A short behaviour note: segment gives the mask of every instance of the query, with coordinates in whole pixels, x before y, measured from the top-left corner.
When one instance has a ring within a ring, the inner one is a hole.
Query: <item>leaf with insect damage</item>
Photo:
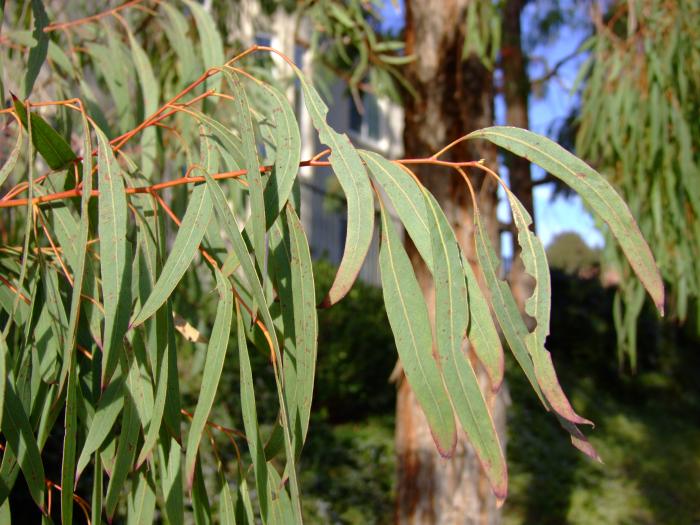
[[[556,143],[547,138],[527,130],[511,127],[497,126],[471,132],[467,137],[485,139],[537,164],[564,182],[577,192],[588,205],[607,223],[623,250],[631,266],[652,298],[658,310],[663,314],[664,306],[664,291],[663,282],[653,256],[637,225],[627,205],[611,185],[594,169]]]

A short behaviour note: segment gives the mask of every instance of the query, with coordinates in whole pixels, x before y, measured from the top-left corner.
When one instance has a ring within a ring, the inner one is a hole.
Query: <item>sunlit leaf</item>
[[[447,390],[456,414],[486,473],[496,496],[504,500],[507,493],[507,470],[504,457],[494,425],[482,393],[475,373],[463,348],[463,340],[467,331],[468,319],[467,289],[461,262],[460,249],[450,224],[433,196],[425,190],[427,214],[431,231],[434,267],[433,276],[435,291],[435,336],[442,372]]]
[[[318,326],[311,256],[307,240],[300,221],[291,205],[287,205],[284,213],[272,228],[271,243],[273,269],[276,275],[276,287],[280,300],[285,331],[293,334],[289,341],[285,341],[284,367],[285,391],[292,424],[295,454],[299,455],[307,433],[311,410],[317,351]]]
[[[318,131],[320,141],[330,147],[331,151],[329,161],[345,193],[347,204],[347,232],[344,250],[337,274],[332,286],[323,302],[326,307],[336,303],[346,295],[357,277],[366,256],[372,238],[375,210],[372,190],[364,167],[357,152],[346,135],[338,133],[330,127],[326,121],[328,108],[317,92],[296,67],[295,72],[299,78],[304,94],[304,101],[314,126]]]
[[[252,459],[259,504],[263,523],[267,523],[269,512],[267,466],[263,443],[260,436],[256,405],[253,379],[242,316],[237,307],[237,332],[239,356],[241,409],[247,442],[250,453]]]
[[[217,391],[227,349],[233,312],[233,293],[230,284],[217,268],[215,272],[217,283],[217,291],[219,298],[216,315],[208,347],[202,378],[202,383],[199,394],[187,441],[185,467],[188,485],[192,487],[196,459],[199,446]]]
[[[658,310],[663,313],[664,307],[664,287],[653,256],[636,223],[627,205],[609,183],[597,172],[587,164],[551,140],[527,130],[510,127],[491,127],[471,133],[468,137],[486,139],[504,148],[537,164],[560,179],[576,191],[589,206],[606,222],[625,253],[630,264],[652,298]]]
[[[102,381],[103,387],[107,385],[115,369],[122,346],[122,339],[127,329],[130,306],[130,279],[127,262],[128,258],[128,244],[126,239],[127,217],[127,200],[121,170],[106,136],[96,127],[98,142],[98,184],[100,193],[98,230],[100,238],[100,263],[105,321],[102,369]]]
[[[131,322],[131,326],[138,326],[151,316],[162,306],[178,284],[196,254],[212,212],[212,205],[209,193],[206,189],[206,185],[199,185],[194,189],[184,216],[166,262],[150,295],[141,309]]]
[[[382,240],[380,252],[380,264],[382,285],[387,314],[395,339],[398,353],[407,379],[426,417],[438,449],[443,456],[450,457],[456,445],[457,435],[452,407],[446,392],[438,365],[433,355],[433,348],[429,318],[422,292],[414,274],[410,262],[384,208],[382,206]]]

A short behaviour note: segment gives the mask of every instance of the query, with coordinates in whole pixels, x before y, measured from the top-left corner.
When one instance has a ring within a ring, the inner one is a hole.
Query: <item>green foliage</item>
[[[125,515],[129,521],[147,520],[157,511],[171,523],[210,522],[214,517],[237,522],[302,523],[299,462],[309,426],[317,358],[317,304],[309,247],[294,189],[300,157],[299,133],[289,103],[270,83],[258,78],[253,54],[277,52],[254,46],[224,64],[223,40],[209,11],[188,0],[190,20],[170,9],[127,9],[132,4],[65,26],[48,25],[49,53],[38,74],[47,76],[46,88],[31,93],[54,100],[41,110],[32,97],[1,113],[25,144],[3,170],[3,240],[0,249],[0,326],[5,370],[1,429],[6,440],[0,472],[0,504],[5,504],[21,472],[37,507],[49,514],[47,492],[57,484],[43,466],[46,444],[63,415],[62,482],[78,492],[62,491],[61,518],[70,522],[78,507],[96,521]],[[538,321],[535,331],[527,330],[508,285],[497,277],[499,262],[482,223],[473,189],[478,260],[488,288],[482,290],[439,204],[403,164],[357,151],[350,141],[327,125],[325,101],[291,60],[280,55],[296,76],[319,140],[330,147],[329,161],[305,160],[310,167],[331,165],[349,202],[344,257],[321,306],[334,305],[351,291],[374,235],[377,203],[381,211],[380,262],[385,309],[404,371],[429,421],[437,446],[446,457],[452,454],[459,424],[472,441],[496,495],[506,498],[506,464],[471,363],[463,349],[469,336],[497,386],[502,378],[502,348],[490,323],[478,332],[468,325],[488,319],[491,307],[511,349],[547,410],[552,410],[578,447],[595,458],[595,452],[575,424],[589,423],[575,413],[559,385],[546,344],[551,306],[548,265],[540,242],[529,229],[531,220],[515,197],[509,195],[528,272],[537,280],[526,310]],[[623,201],[597,172],[546,138],[515,128],[487,128],[463,139],[486,139],[542,165],[581,193],[618,237],[631,264],[658,305],[664,295],[650,253]],[[439,291],[432,319],[388,207],[395,209],[431,270]],[[20,73],[36,67],[30,47],[41,43],[11,29],[8,62]],[[236,361],[240,395],[222,401],[234,406],[236,419],[219,422],[217,400]],[[234,439],[236,469],[228,472],[220,441]],[[499,176],[480,162],[445,163],[460,171],[468,165],[501,183]],[[375,184],[394,188],[374,200]],[[194,67],[186,46],[199,49]],[[193,30],[184,34],[173,29],[189,25]],[[247,445],[241,455],[235,437]],[[417,217],[404,220],[412,206]],[[439,163],[434,156],[419,162]]]
[[[697,46],[700,11],[695,1],[664,2],[652,0],[612,3],[609,14],[596,20],[597,32],[590,43],[592,54],[581,73],[585,78],[579,126],[576,141],[577,152],[597,165],[622,192],[646,237],[655,240],[651,243],[663,277],[669,285],[669,311],[681,320],[687,319],[689,307],[700,295],[700,220],[700,158],[696,143],[700,132],[699,105],[700,51]],[[622,282],[616,305],[616,321],[620,335],[621,350],[634,368],[636,361],[636,330],[643,295],[636,281],[627,279],[629,268],[617,249],[606,250],[606,257],[622,276]]]

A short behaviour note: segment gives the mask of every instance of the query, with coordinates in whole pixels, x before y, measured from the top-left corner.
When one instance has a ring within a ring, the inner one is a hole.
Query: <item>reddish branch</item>
[[[144,2],[146,0],[131,0],[123,4],[114,8],[86,17],[62,23],[51,23],[42,30],[46,33],[54,31],[61,30],[97,21],[103,18],[117,14],[120,11],[127,8],[136,6]]]

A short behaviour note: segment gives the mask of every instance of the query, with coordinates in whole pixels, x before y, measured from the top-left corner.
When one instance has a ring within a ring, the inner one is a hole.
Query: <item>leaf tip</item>
[[[450,445],[447,447],[443,444],[440,438],[436,435],[431,428],[431,433],[434,441],[436,445],[438,452],[442,458],[449,459],[453,456],[456,448],[457,440],[457,436],[456,432],[452,432]]]

